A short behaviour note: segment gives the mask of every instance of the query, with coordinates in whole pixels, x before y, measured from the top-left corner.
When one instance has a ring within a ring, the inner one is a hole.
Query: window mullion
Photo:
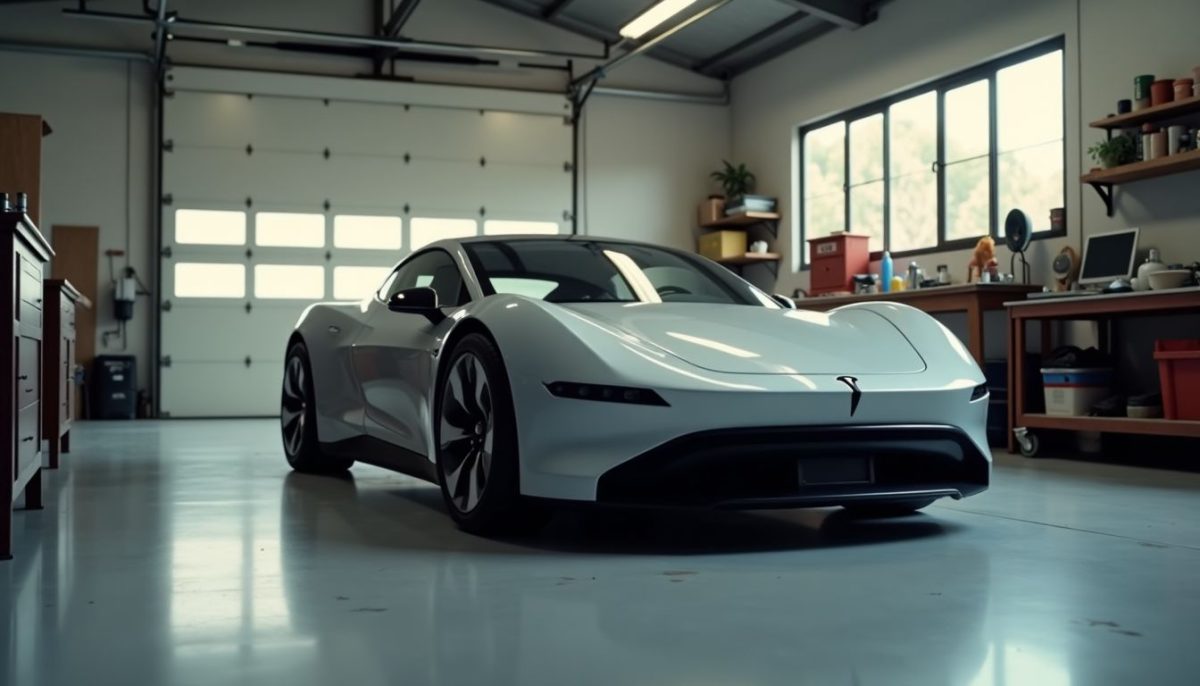
[[[989,235],[993,237],[998,236],[998,156],[998,125],[997,86],[996,71],[988,75],[988,92],[989,133]]]
[[[843,201],[844,203],[843,230],[849,233],[851,224],[850,209],[850,171],[851,167],[850,156],[850,139],[851,121],[848,117],[844,124],[844,130],[845,132],[843,140],[844,150],[843,160],[844,164],[843,175]]]
[[[936,247],[941,248],[946,242],[946,226],[945,157],[946,152],[945,89],[939,89],[937,93],[936,122],[936,150],[935,155],[937,211],[936,215],[937,226]]]
[[[882,249],[886,251],[890,250],[890,141],[891,137],[890,126],[890,111],[885,107],[882,112],[883,118],[883,166],[882,173],[884,185],[883,190],[883,244]]]

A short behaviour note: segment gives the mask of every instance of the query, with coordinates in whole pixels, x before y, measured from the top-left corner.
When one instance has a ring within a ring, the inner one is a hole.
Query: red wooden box
[[[864,235],[840,234],[838,235],[807,239],[810,245],[810,295],[818,295],[843,292],[852,292],[852,277],[856,274],[865,274],[869,272],[870,261],[868,243],[869,237]]]

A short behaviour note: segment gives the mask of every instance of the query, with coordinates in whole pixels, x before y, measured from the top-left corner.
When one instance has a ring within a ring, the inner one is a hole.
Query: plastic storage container
[[[1160,382],[1163,400],[1164,415],[1166,419],[1193,420],[1200,420],[1200,339],[1165,339],[1156,341],[1154,357],[1159,366]]]
[[[1113,371],[1108,368],[1041,368],[1042,373],[1046,408],[1046,415],[1079,416],[1087,415],[1091,407],[1108,395]]]

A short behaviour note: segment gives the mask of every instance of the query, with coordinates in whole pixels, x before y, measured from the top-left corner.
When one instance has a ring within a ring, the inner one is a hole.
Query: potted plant
[[[722,160],[725,168],[712,172],[711,177],[721,184],[728,202],[753,191],[756,181],[755,175],[749,171],[744,163],[735,166],[726,160]]]
[[[723,161],[724,167],[719,170],[712,172],[711,177],[721,184],[726,196],[724,214],[728,216],[752,211],[767,212],[775,211],[775,199],[766,197],[750,195],[756,185],[756,177],[743,163],[736,166],[728,161]]]
[[[1099,142],[1091,146],[1088,151],[1092,158],[1106,169],[1131,163],[1136,160],[1136,147],[1132,137],[1125,135],[1118,135],[1107,140]]]

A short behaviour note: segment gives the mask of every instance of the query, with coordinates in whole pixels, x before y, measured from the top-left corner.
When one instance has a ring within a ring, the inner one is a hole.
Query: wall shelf
[[[762,262],[776,262],[780,259],[780,255],[776,253],[745,253],[745,254],[732,256],[723,258],[717,261],[722,264],[731,265],[743,265]]]
[[[1089,123],[1091,127],[1106,130],[1137,127],[1147,123],[1165,123],[1181,121],[1200,121],[1200,97],[1190,97],[1124,114],[1116,115]]]
[[[1113,186],[1200,169],[1200,149],[1147,161],[1133,163],[1107,169],[1096,170],[1082,176],[1081,182],[1091,185],[1105,202],[1108,216],[1113,215]]]
[[[1105,204],[1107,216],[1113,217],[1114,185],[1127,183],[1200,169],[1200,149],[1184,153],[1091,172],[1082,176],[1081,181],[1092,186]],[[1105,130],[1110,140],[1116,129],[1139,128],[1144,124],[1167,125],[1185,123],[1200,123],[1200,97],[1190,97],[1128,113],[1110,116],[1090,123],[1091,127]]]
[[[726,216],[715,221],[703,224],[701,228],[719,228],[742,227],[764,222],[774,222],[780,220],[780,214],[772,212],[748,212],[740,214]]]
[[[1084,183],[1097,184],[1124,184],[1142,180],[1200,169],[1200,149],[1142,162],[1137,162],[1116,167],[1094,171],[1084,175],[1081,179]]]

